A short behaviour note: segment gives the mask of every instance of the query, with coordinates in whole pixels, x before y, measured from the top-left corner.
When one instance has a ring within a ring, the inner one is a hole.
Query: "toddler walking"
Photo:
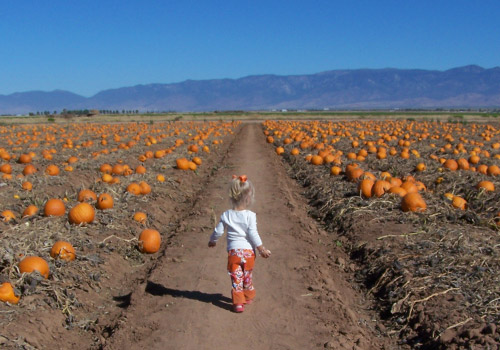
[[[244,174],[238,177],[233,175],[229,196],[233,207],[223,213],[210,238],[208,245],[210,247],[215,247],[218,239],[223,235],[225,230],[227,230],[227,240],[228,262],[227,268],[232,282],[232,298],[234,311],[238,313],[244,311],[244,305],[252,302],[255,296],[255,291],[252,281],[252,273],[255,261],[255,248],[263,258],[268,258],[272,253],[264,247],[257,230],[256,215],[255,213],[247,209],[253,202],[254,196],[254,187]]]

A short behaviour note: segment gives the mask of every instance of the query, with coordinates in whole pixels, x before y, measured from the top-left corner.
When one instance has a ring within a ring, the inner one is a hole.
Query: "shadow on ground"
[[[157,296],[169,295],[174,297],[178,297],[190,299],[212,304],[226,310],[232,310],[232,301],[230,298],[226,297],[219,293],[215,294],[211,294],[198,291],[190,291],[173,289],[165,287],[163,285],[148,281],[145,290],[148,293],[152,295]]]

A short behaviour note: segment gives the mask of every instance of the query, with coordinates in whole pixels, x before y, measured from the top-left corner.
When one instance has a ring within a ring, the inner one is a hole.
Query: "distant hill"
[[[500,67],[486,69],[473,65],[442,71],[411,69],[374,69],[334,70],[308,75],[291,75],[287,76],[269,75],[249,76],[237,79],[189,80],[183,82],[167,84],[152,84],[104,90],[88,98],[65,91],[58,90],[50,92],[32,91],[0,96],[0,114],[11,114],[68,109],[91,109],[157,111],[199,111],[295,109],[320,109],[423,108],[500,108]]]

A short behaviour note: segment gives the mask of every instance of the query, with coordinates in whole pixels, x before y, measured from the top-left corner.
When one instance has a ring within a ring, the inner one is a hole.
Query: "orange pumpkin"
[[[109,164],[105,163],[100,166],[100,172],[108,174],[111,174],[112,170],[112,166]]]
[[[496,165],[490,165],[487,170],[487,174],[491,176],[499,176],[500,174],[500,167]]]
[[[132,182],[134,183],[130,183],[127,187],[127,192],[131,193],[135,195],[140,195],[141,193],[141,188],[139,184]]]
[[[458,169],[458,163],[453,159],[448,159],[443,163],[443,167],[449,170],[454,171]]]
[[[32,161],[32,157],[28,154],[21,154],[18,160],[18,163],[22,164],[26,164],[31,162]]]
[[[100,195],[99,196],[97,199],[96,207],[102,210],[109,209],[113,208],[114,204],[113,198],[110,194],[104,193]]]
[[[123,165],[118,163],[112,167],[111,173],[114,175],[122,175],[124,173],[125,169]]]
[[[33,186],[31,182],[29,181],[24,181],[22,184],[22,188],[27,191],[31,191]]]
[[[36,172],[37,172],[37,170],[34,165],[30,164],[29,164],[25,166],[22,173],[26,176],[30,175]]]
[[[177,159],[176,160],[176,165],[177,169],[184,170],[189,170],[189,163],[188,159],[184,158],[179,158]]]
[[[47,216],[60,216],[64,215],[66,210],[64,202],[60,199],[54,199],[49,199],[46,203],[44,207],[44,215]]]
[[[48,165],[45,171],[46,174],[50,176],[55,176],[59,175],[60,171],[58,167],[56,165],[52,164],[50,165]]]
[[[408,192],[406,193],[418,192],[418,188],[417,187],[413,181],[404,181],[400,187],[406,190]]]
[[[372,194],[372,188],[374,184],[374,182],[372,179],[366,178],[362,180],[361,180],[358,185],[358,191],[360,194],[361,195],[366,198],[371,198]]]
[[[332,166],[334,167],[331,167],[330,171],[331,175],[337,176],[341,174],[342,170],[341,168],[337,166]]]
[[[12,304],[16,304],[20,301],[20,297],[15,295],[15,292],[13,287],[11,283],[9,282],[5,282],[0,285],[0,301],[4,302],[8,302]]]
[[[6,163],[0,166],[0,172],[4,173],[5,174],[11,174],[12,172],[12,168],[10,164]]]
[[[159,250],[161,243],[161,238],[160,234],[157,230],[151,229],[146,229],[141,232],[139,239],[139,247],[142,252],[150,254],[155,253]]]
[[[465,210],[467,206],[467,201],[461,197],[457,196],[454,196],[452,201],[452,205],[453,207],[458,209]]]
[[[193,157],[192,162],[194,162],[197,166],[198,164],[198,166],[202,164],[202,159],[199,157]]]
[[[483,189],[485,190],[483,191],[495,191],[495,187],[493,183],[490,181],[482,181],[477,184],[476,188],[480,190]]]
[[[377,180],[374,184],[372,188],[372,195],[379,198],[380,197],[384,195],[391,187],[391,185],[388,181],[382,180]]]
[[[139,182],[140,189],[140,193],[143,195],[149,194],[151,192],[151,188],[150,185],[143,181]]]
[[[410,192],[412,193],[408,193],[402,198],[401,207],[402,205],[402,210],[406,212],[411,211],[413,212],[418,211],[424,211],[426,208],[426,204],[424,200],[418,192]]]
[[[80,202],[89,201],[93,201],[97,200],[97,196],[96,193],[89,189],[82,189],[78,194],[78,201]]]
[[[145,174],[146,172],[146,168],[142,165],[138,165],[140,166],[137,166],[135,170],[136,174]]]
[[[36,256],[26,256],[18,265],[20,273],[31,273],[37,270],[41,275],[47,279],[49,275],[49,266],[47,262],[43,258]]]
[[[193,161],[189,161],[188,164],[188,168],[193,171],[195,171],[197,168],[196,162],[195,164]]]
[[[404,197],[407,193],[408,192],[404,189],[398,186],[393,186],[387,191],[390,193],[395,194],[401,197]]]
[[[143,212],[136,212],[133,217],[134,220],[142,224],[146,223],[147,218],[147,214]]]
[[[77,225],[90,223],[94,220],[95,214],[94,208],[90,204],[86,202],[81,202],[75,206],[70,210],[68,214],[69,222]]]
[[[10,210],[6,210],[0,213],[1,218],[2,216],[2,221],[7,222],[11,220],[16,218],[15,213]]]
[[[74,248],[71,243],[70,243],[66,241],[56,241],[52,247],[50,252],[50,256],[54,259],[61,259],[67,261],[71,261],[75,259],[76,255]]]
[[[29,205],[23,212],[22,217],[31,216],[35,215],[38,211],[39,210],[37,206],[33,205]]]

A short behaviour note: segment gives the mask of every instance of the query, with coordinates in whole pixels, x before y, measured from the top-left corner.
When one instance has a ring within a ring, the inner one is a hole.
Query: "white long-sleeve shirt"
[[[210,241],[215,242],[224,234],[224,230],[227,229],[227,250],[236,249],[254,249],[262,244],[259,234],[257,230],[256,214],[249,210],[243,210],[239,211],[230,209],[226,211],[221,215],[219,223],[216,226],[210,238]]]

